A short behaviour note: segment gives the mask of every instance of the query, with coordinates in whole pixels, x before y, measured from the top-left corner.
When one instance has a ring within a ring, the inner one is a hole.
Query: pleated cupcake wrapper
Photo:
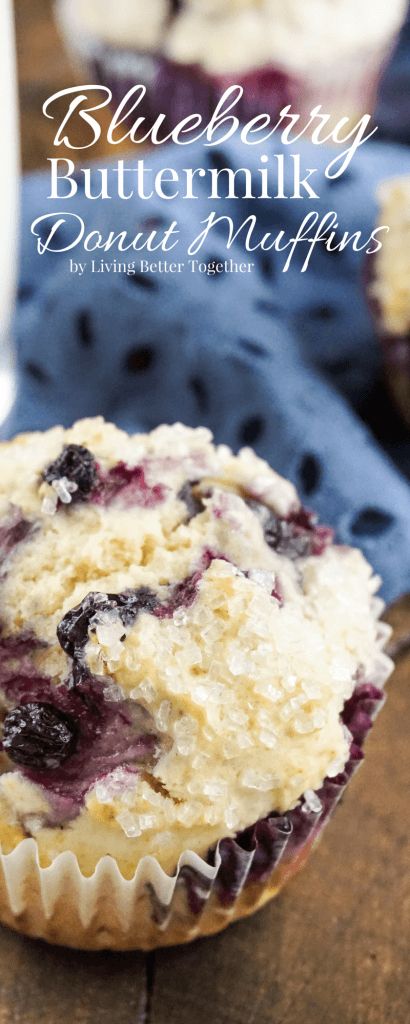
[[[37,845],[34,839],[26,839],[21,842],[12,853],[0,857],[1,873],[12,914],[18,919],[25,911],[32,892],[38,886],[45,918],[51,921],[57,902],[64,898],[74,900],[77,904],[82,925],[87,930],[98,914],[101,900],[109,900],[115,906],[116,916],[122,923],[124,934],[128,933],[132,925],[132,916],[142,893],[149,892],[152,896],[153,917],[157,920],[156,906],[171,909],[176,889],[186,867],[204,880],[204,886],[213,882],[218,870],[218,857],[214,866],[207,865],[202,858],[191,852],[184,853],[180,858],[175,876],[168,876],[153,857],[143,857],[132,880],[123,879],[115,860],[108,856],[101,859],[91,877],[84,877],[80,869],[75,854],[68,851],[59,855],[49,867],[39,866]]]
[[[304,118],[308,118],[314,106],[321,104],[323,111],[331,114],[333,123],[343,117],[356,118],[373,111],[380,78],[394,45],[392,37],[376,47],[363,46],[361,50],[332,62],[323,63],[312,61],[301,73],[289,67],[274,64],[236,73],[208,73],[200,65],[180,63],[154,53],[112,46],[87,33],[78,18],[70,0],[56,0],[57,17],[68,47],[76,61],[80,60],[101,83],[111,88],[115,106],[119,103],[127,91],[138,82],[144,84],[149,92],[137,112],[152,121],[162,112],[175,124],[192,113],[199,113],[205,118],[209,118],[223,92],[232,85],[244,85],[244,94],[234,111],[241,120],[248,120],[261,113],[267,113],[276,120],[282,108],[288,104]]]
[[[257,882],[262,888],[279,865],[291,869],[293,861],[318,838],[361,761],[361,743],[383,701],[382,696],[364,694],[357,702],[356,718],[360,723],[361,739],[346,767],[343,775],[333,780],[327,779],[317,794],[323,806],[320,813],[307,812],[299,807],[283,816],[271,815],[234,839],[222,839],[207,861],[189,850],[181,855],[175,876],[169,877],[153,857],[143,857],[132,880],[124,880],[115,861],[110,857],[102,858],[92,877],[83,877],[74,853],[61,853],[49,867],[40,867],[35,839],[26,839],[11,853],[0,857],[0,866],[12,914],[17,918],[24,912],[34,886],[38,887],[45,918],[51,921],[57,903],[64,895],[77,903],[82,926],[87,929],[98,916],[99,905],[108,900],[112,903],[125,935],[130,931],[135,910],[143,894],[149,896],[152,916],[159,931],[163,932],[171,925],[174,909],[180,913],[182,905],[187,927],[200,928],[200,919],[211,896],[215,896],[221,907],[232,909],[246,886]]]
[[[174,941],[185,941],[199,934],[217,930],[237,913],[239,900],[243,901],[251,889],[254,904],[262,903],[265,888],[277,878],[276,891],[305,858],[312,845],[316,842],[363,758],[362,745],[384,700],[381,688],[392,669],[392,661],[381,650],[372,678],[375,684],[359,681],[352,698],[346,704],[342,718],[353,736],[350,758],[342,774],[333,779],[328,778],[316,795],[321,802],[321,810],[315,813],[302,804],[284,815],[271,814],[234,838],[223,838],[205,859],[191,851],[184,852],[180,857],[175,875],[170,877],[152,856],[143,857],[132,880],[124,879],[115,860],[108,856],[101,859],[91,877],[84,877],[73,852],[64,852],[48,867],[39,866],[37,844],[33,838],[23,840],[12,853],[0,856],[0,900],[2,920],[24,931],[58,942],[98,947],[95,937],[102,929],[99,918],[107,919],[107,907],[115,920],[115,940],[101,939],[101,945],[122,948],[117,936],[134,936],[123,945],[147,948],[167,943],[167,934]],[[57,911],[60,919],[65,905],[75,908],[79,924],[68,932],[52,925]],[[24,923],[34,902],[41,911],[39,928],[32,920],[28,928]],[[391,630],[382,622],[379,627],[379,642],[382,649]],[[384,603],[375,597],[373,604],[376,617],[381,613]],[[92,940],[84,939],[84,934],[91,932]],[[216,919],[224,923],[208,925]],[[141,913],[141,930],[137,925]],[[150,936],[145,937],[149,924]],[[81,933],[77,943],[76,934]]]

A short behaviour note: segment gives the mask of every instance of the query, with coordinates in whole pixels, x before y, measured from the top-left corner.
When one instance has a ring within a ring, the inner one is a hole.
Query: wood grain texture
[[[143,954],[89,954],[49,947],[42,943],[24,939],[4,929],[0,929],[0,1024],[135,1024],[144,1020],[146,968]]]
[[[52,148],[56,122],[43,116],[42,107],[45,100],[57,91],[87,79],[86,71],[81,79],[74,70],[65,52],[64,45],[53,18],[53,0],[15,0],[15,13],[21,125],[21,144],[22,166],[25,171],[46,167],[48,157],[57,155],[61,157],[67,156],[76,159],[76,154],[60,146],[57,154]],[[92,159],[109,154],[109,145],[103,139],[92,147]],[[110,116],[103,110],[99,115],[101,126],[107,128]],[[73,132],[75,144],[82,144],[81,134]],[[86,157],[80,162],[86,167],[89,162]]]

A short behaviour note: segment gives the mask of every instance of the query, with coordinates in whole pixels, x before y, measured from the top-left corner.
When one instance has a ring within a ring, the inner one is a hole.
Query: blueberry
[[[60,622],[57,628],[57,637],[61,647],[71,658],[80,653],[87,641],[89,628],[91,620],[98,611],[105,611],[116,606],[110,603],[107,595],[91,592],[86,597],[80,604],[69,610]]]
[[[302,507],[286,517],[277,516],[263,504],[253,500],[248,500],[247,504],[258,517],[262,525],[266,543],[279,554],[284,555],[291,559],[321,555],[332,541],[333,533],[329,527],[319,525],[315,514]]]
[[[186,481],[178,493],[178,499],[184,502],[186,506],[188,515],[186,520],[189,521],[205,510],[205,506],[200,498],[195,493],[196,481]]]
[[[106,506],[119,497],[130,507],[134,505],[147,508],[155,507],[164,500],[165,490],[162,484],[148,485],[143,466],[130,466],[122,461],[112,467],[108,472],[99,474],[98,485],[93,494],[92,499],[97,505]]]
[[[154,592],[147,587],[138,588],[140,589],[127,591],[116,595],[108,595],[109,598],[114,601],[119,611],[121,620],[125,626],[131,625],[140,612],[153,613],[159,603],[158,599]]]
[[[47,467],[43,474],[43,479],[50,484],[55,480],[65,477],[71,482],[77,485],[77,489],[72,495],[72,500],[84,500],[91,492],[95,484],[97,476],[97,469],[94,457],[88,449],[82,446],[72,444],[64,447],[59,457]]]
[[[57,627],[57,637],[62,648],[70,657],[79,657],[88,639],[88,635],[92,620],[97,613],[118,610],[122,623],[126,626],[132,625],[140,611],[152,613],[158,605],[158,600],[153,591],[145,587],[135,590],[131,590],[116,594],[105,594],[97,592],[92,592],[78,605],[68,611]]]
[[[284,554],[291,558],[308,556],[311,552],[311,537],[308,531],[303,530],[295,531],[292,523],[278,517],[271,516],[268,521],[265,527],[265,539],[268,545],[280,554]]]
[[[77,728],[74,718],[49,703],[32,702],[18,705],[6,715],[3,728],[3,748],[13,762],[24,767],[41,770],[58,768],[74,752],[77,742]]]
[[[183,580],[172,589],[169,600],[163,604],[159,604],[153,613],[160,619],[171,618],[176,610],[183,607],[187,608],[191,606],[197,597],[198,590],[198,586],[202,578],[203,570],[199,570]]]
[[[0,563],[13,551],[16,546],[24,541],[29,536],[33,529],[33,524],[24,518],[19,507],[13,507],[9,516],[0,521]]]

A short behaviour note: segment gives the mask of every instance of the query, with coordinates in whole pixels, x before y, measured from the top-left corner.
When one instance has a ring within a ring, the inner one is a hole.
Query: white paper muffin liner
[[[40,867],[36,839],[26,838],[10,853],[0,855],[0,921],[25,934],[59,944],[88,949],[148,949],[185,942],[222,930],[231,922],[252,913],[276,894],[288,879],[300,869],[342,796],[362,757],[362,745],[384,700],[382,688],[394,665],[383,650],[392,629],[386,624],[379,622],[378,637],[380,652],[369,683],[359,679],[352,699],[346,703],[343,716],[353,737],[350,758],[343,773],[336,778],[326,779],[311,806],[304,804],[283,815],[273,814],[247,829],[236,838],[221,840],[206,860],[188,849],[180,856],[175,875],[169,876],[154,857],[142,858],[131,881],[124,878],[115,860],[110,855],[101,859],[91,877],[83,876],[74,852],[62,852],[49,867]],[[378,597],[371,601],[375,618],[379,618],[384,606]]]

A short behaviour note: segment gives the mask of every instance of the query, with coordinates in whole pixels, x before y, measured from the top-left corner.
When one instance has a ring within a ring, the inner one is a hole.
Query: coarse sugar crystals
[[[72,495],[78,490],[78,486],[74,481],[70,481],[68,478],[63,476],[52,481],[51,485],[55,491],[59,500],[64,504],[70,504],[72,500]]]
[[[103,691],[104,699],[109,703],[119,703],[124,700],[125,696],[124,691],[116,683],[112,682],[106,685]]]
[[[163,700],[160,705],[158,710],[155,716],[156,724],[159,730],[165,732],[169,726],[170,718],[172,710],[172,703],[168,700]]]
[[[142,834],[142,829],[140,823],[140,816],[124,809],[119,812],[116,816],[116,820],[122,829],[126,836],[130,839],[138,838]]]
[[[243,772],[240,780],[244,788],[258,790],[262,792],[266,792],[274,789],[278,785],[280,780],[272,773],[265,773],[259,772],[250,768]]]
[[[313,790],[309,789],[303,794],[304,802],[302,806],[302,812],[306,814],[312,813],[317,814],[321,813],[323,806],[321,800]]]
[[[198,730],[198,725],[195,719],[191,716],[182,716],[174,725],[173,732],[174,732],[176,751],[183,756],[188,756],[194,752],[196,737]]]
[[[95,788],[95,794],[97,801],[101,804],[110,804],[119,797],[123,797],[126,792],[134,791],[136,786],[136,776],[132,773],[122,768],[117,768],[97,782]]]
[[[149,704],[155,701],[156,696],[156,692],[155,688],[150,680],[144,678],[138,686],[133,688],[129,694],[132,700],[139,701],[143,700]]]

